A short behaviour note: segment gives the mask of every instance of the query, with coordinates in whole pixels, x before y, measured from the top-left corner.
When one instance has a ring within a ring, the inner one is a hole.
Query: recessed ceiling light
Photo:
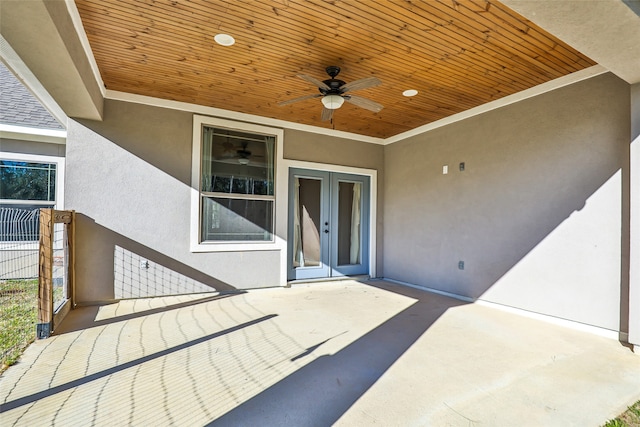
[[[214,36],[214,40],[219,44],[223,46],[231,46],[235,43],[235,39],[230,35],[226,34],[218,34]]]
[[[418,91],[414,89],[408,89],[410,90],[406,90],[403,92],[403,96],[407,97],[411,97],[417,95],[418,93]]]

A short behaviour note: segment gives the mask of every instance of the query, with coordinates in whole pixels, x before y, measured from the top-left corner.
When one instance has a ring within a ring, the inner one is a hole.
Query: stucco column
[[[634,352],[640,355],[640,82],[631,86],[631,136],[630,159],[630,254],[629,299],[629,343],[634,346]]]

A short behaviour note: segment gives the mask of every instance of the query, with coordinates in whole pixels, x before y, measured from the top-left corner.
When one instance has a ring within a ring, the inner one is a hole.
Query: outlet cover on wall
[[[460,270],[464,270],[464,261],[459,261],[458,266],[458,267]]]
[[[444,165],[442,168],[442,173],[444,174],[448,174],[448,165]]]

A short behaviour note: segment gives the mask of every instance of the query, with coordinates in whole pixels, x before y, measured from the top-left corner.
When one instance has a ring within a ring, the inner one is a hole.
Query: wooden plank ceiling
[[[366,0],[137,0],[75,0],[102,77],[108,89],[219,108],[382,138],[397,134],[591,66],[594,62],[495,0]],[[328,78],[324,70],[329,64],[341,67],[339,78],[347,82],[370,76],[377,76],[383,84],[355,93],[385,106],[378,114],[346,103],[334,114],[332,122],[321,122],[322,105],[318,98],[284,106],[277,103],[296,97],[318,93],[318,89],[296,75],[306,74],[321,80]],[[227,47],[216,44],[212,38],[219,33],[231,34],[236,40],[236,45]],[[406,89],[418,90],[418,95],[408,98],[401,94]]]

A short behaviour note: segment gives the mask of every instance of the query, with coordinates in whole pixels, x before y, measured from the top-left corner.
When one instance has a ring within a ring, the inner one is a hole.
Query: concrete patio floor
[[[467,303],[434,294],[381,281],[362,283],[350,280],[215,296],[211,294],[124,301],[100,307],[84,307],[72,311],[53,337],[31,344],[20,362],[0,376],[0,425],[118,426],[122,425],[321,426],[598,426],[615,416],[640,397],[640,357],[616,341],[480,305]]]

